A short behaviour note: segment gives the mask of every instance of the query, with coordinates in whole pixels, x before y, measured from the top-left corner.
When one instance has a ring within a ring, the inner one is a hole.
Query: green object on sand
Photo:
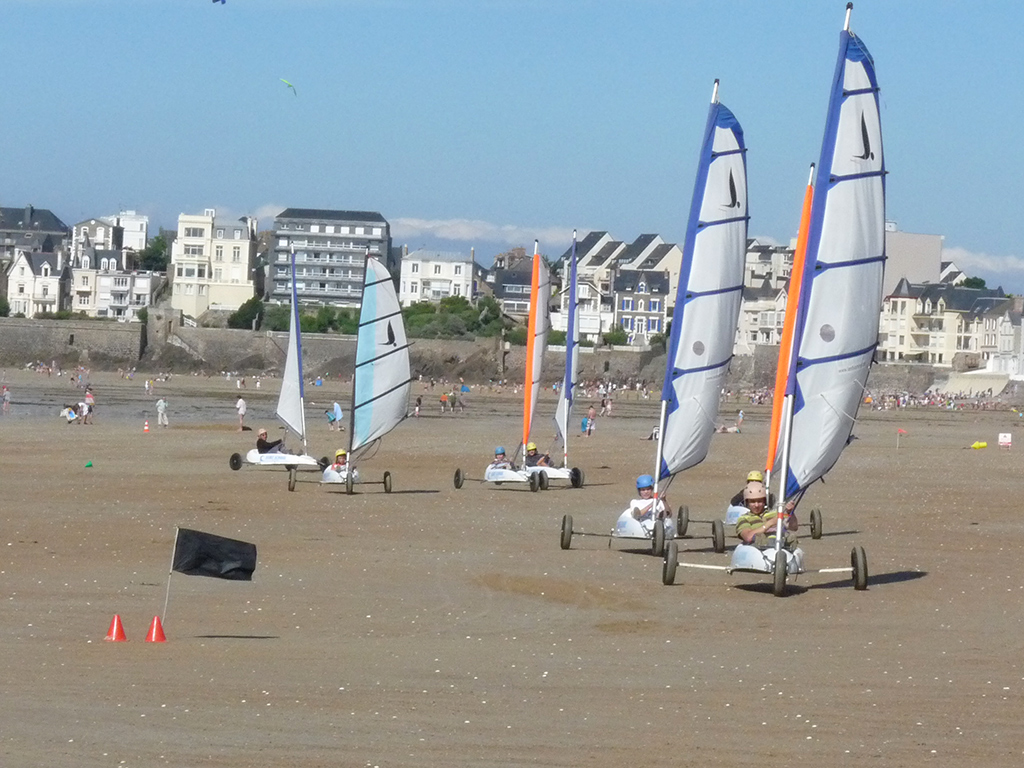
[[[85,465],[86,468],[90,468],[93,467],[93,463],[91,461],[87,461]]]

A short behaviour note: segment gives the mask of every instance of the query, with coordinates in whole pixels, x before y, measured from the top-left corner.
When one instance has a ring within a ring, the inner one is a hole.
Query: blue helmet
[[[644,474],[637,478],[636,486],[638,490],[646,488],[652,488],[654,485],[654,480],[652,476],[648,474]]]
[[[501,446],[497,446],[495,449],[495,455],[504,454],[505,454],[505,448]]]

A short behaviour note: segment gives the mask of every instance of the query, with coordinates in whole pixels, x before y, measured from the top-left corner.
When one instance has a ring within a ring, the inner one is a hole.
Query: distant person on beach
[[[244,431],[244,419],[247,408],[245,400],[239,395],[235,407],[238,413],[239,421],[239,431]]]
[[[595,407],[591,404],[587,414],[587,426],[586,433],[588,437],[592,435],[595,425],[597,413]]]
[[[168,404],[165,398],[161,397],[156,403],[156,407],[158,418],[158,426],[168,427],[169,423],[167,413]]]
[[[87,386],[84,399],[87,409],[85,416],[86,421],[82,423],[93,423],[92,420],[95,407],[95,398],[91,386]]]
[[[538,466],[543,467],[552,466],[549,454],[538,454],[537,445],[533,442],[528,442],[526,448],[526,453],[524,461],[525,466],[530,467]]]
[[[5,384],[2,390],[2,413],[7,414],[10,408],[11,396],[10,390]]]
[[[507,460],[504,447],[499,446],[495,448],[494,455],[494,459],[487,468],[489,469],[512,469],[512,464]]]
[[[257,450],[260,454],[277,453],[290,453],[286,449],[284,443],[284,438],[274,441],[268,441],[268,431],[262,428],[258,431],[256,445]]]

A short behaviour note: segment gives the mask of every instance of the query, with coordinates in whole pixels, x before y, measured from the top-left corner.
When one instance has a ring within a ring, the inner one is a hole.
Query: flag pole
[[[172,551],[171,566],[168,573],[167,586],[165,596],[165,602],[162,614],[161,615],[161,624],[165,622],[166,612],[168,607],[171,578],[173,571],[173,566],[176,555],[176,549],[178,541],[178,531],[181,529],[176,525],[174,545]]]

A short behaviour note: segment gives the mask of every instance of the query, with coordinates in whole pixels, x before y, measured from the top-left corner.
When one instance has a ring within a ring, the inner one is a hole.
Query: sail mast
[[[768,487],[776,459],[783,418],[783,411],[786,400],[787,379],[790,369],[790,361],[793,351],[795,322],[801,290],[814,186],[815,165],[811,163],[808,182],[804,198],[800,225],[794,259],[790,275],[790,282],[776,374],[765,476],[765,486]]]
[[[301,342],[301,324],[297,294],[295,257],[294,246],[292,246],[291,255],[292,285],[292,308],[294,328],[294,336],[297,347],[297,358],[299,393],[299,414],[301,429],[301,436],[303,444],[303,454],[307,454],[307,444],[304,401],[304,387],[303,360]]]
[[[359,360],[359,334],[357,330],[356,347],[353,366],[350,417],[349,443],[347,463],[351,474],[353,466],[353,449],[356,431],[355,421],[356,415],[356,366]],[[360,319],[365,295],[368,273],[370,253],[369,245],[367,246],[364,255],[364,271],[360,299]]]
[[[568,317],[566,337],[566,358],[565,373],[560,396],[560,414],[556,414],[556,422],[563,440],[563,467],[568,468],[568,449],[569,421],[577,380],[579,333],[578,271],[577,256],[577,233],[574,229],[571,248],[568,308]]]
[[[535,355],[541,308],[539,299],[540,271],[539,243],[536,239],[533,258],[530,302],[527,335],[526,365],[524,387],[523,431],[521,445],[524,464],[526,453],[526,446],[529,440],[536,397],[534,380],[536,375],[535,367],[539,362],[534,359]]]

